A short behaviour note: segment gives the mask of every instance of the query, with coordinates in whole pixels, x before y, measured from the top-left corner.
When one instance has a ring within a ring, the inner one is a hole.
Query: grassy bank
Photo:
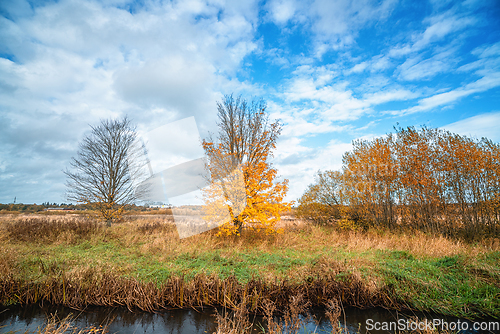
[[[337,232],[333,228],[290,224],[281,235],[270,236],[247,233],[235,238],[220,238],[209,232],[179,241],[175,227],[163,216],[127,217],[126,221],[107,228],[97,222],[78,217],[55,217],[3,217],[0,222],[2,247],[0,251],[0,301],[3,305],[45,301],[76,307],[88,305],[121,305],[150,311],[161,308],[218,305],[233,307],[248,297],[250,311],[262,311],[266,301],[272,300],[279,307],[288,303],[291,296],[299,295],[312,305],[325,305],[331,300],[340,300],[343,304],[361,307],[382,306],[397,309],[422,310],[463,317],[500,316],[500,252],[497,240],[487,240],[480,244],[468,244],[423,234],[396,234],[378,231],[360,232]]]

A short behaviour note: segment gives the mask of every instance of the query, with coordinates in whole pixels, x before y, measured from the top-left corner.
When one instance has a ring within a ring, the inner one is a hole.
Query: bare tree
[[[90,204],[109,225],[115,219],[120,217],[126,204],[132,204],[140,194],[136,193],[134,179],[141,176],[140,155],[141,153],[136,144],[137,134],[129,119],[126,117],[120,120],[102,120],[98,126],[91,126],[92,131],[80,143],[77,157],[72,159],[71,163],[72,171],[68,170],[64,171],[68,179],[66,184],[68,188],[67,198],[76,202]]]

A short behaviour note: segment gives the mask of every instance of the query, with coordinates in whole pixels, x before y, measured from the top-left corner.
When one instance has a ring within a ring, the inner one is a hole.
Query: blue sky
[[[466,1],[343,1],[123,1],[6,1],[0,2],[0,203],[10,203],[16,195],[18,203],[65,202],[64,170],[78,149],[78,143],[93,124],[104,118],[128,116],[137,124],[139,132],[145,133],[161,125],[194,115],[202,138],[216,130],[216,103],[226,94],[265,98],[272,119],[280,118],[284,126],[273,160],[282,178],[290,179],[289,200],[296,200],[313,180],[316,170],[340,169],[342,153],[350,149],[352,140],[359,138],[370,139],[391,132],[395,125],[441,127],[458,133],[500,141],[500,5],[496,0]],[[171,143],[181,148],[183,143]]]

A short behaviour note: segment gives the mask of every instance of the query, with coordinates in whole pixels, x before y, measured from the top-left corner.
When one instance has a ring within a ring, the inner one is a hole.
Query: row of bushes
[[[298,215],[319,223],[325,223],[337,219],[343,224],[350,227],[385,226],[390,228],[409,227],[434,232],[473,238],[500,233],[500,145],[485,138],[477,140],[438,129],[423,128],[419,130],[411,127],[396,129],[396,133],[371,140],[358,140],[353,143],[353,150],[344,154],[342,170],[336,171],[318,172],[316,180],[299,200]]]

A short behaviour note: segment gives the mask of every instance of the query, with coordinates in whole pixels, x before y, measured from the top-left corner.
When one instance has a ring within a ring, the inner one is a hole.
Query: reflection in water
[[[74,317],[73,325],[78,328],[97,327],[109,324],[109,333],[183,333],[187,334],[204,333],[212,333],[216,331],[215,309],[207,308],[203,310],[174,310],[155,313],[131,312],[124,308],[92,307],[80,311],[58,306],[40,306],[34,305],[26,307],[18,307],[0,308],[0,333],[12,331],[24,333],[25,331],[32,332],[38,328],[42,328],[52,314],[57,314],[57,319],[62,319],[69,315]],[[375,322],[391,321],[408,316],[416,316],[412,314],[402,314],[379,308],[363,310],[352,308],[346,308],[344,313],[339,320],[344,328],[350,333],[366,333],[365,326],[367,319],[371,319]],[[331,327],[322,309],[316,309],[312,311],[313,316],[306,321],[305,333],[325,333],[330,331]],[[260,316],[250,316],[254,324],[253,333],[262,333],[262,325],[264,321]],[[388,332],[371,330],[370,333],[386,333]],[[427,315],[428,319],[444,317]],[[458,319],[446,317],[446,321],[455,321]],[[472,331],[464,331],[460,333],[475,333]],[[422,318],[422,314],[417,315]]]
[[[203,313],[192,310],[174,310],[155,313],[137,312],[131,312],[124,308],[90,307],[82,311],[74,310],[69,308],[52,306],[30,306],[28,307],[14,307],[0,310],[0,332],[13,331],[33,331],[43,326],[52,314],[57,314],[57,319],[62,319],[69,315],[76,319],[71,323],[78,328],[83,328],[110,324],[108,328],[110,333],[212,333],[216,330],[215,318],[213,309],[205,309]]]

